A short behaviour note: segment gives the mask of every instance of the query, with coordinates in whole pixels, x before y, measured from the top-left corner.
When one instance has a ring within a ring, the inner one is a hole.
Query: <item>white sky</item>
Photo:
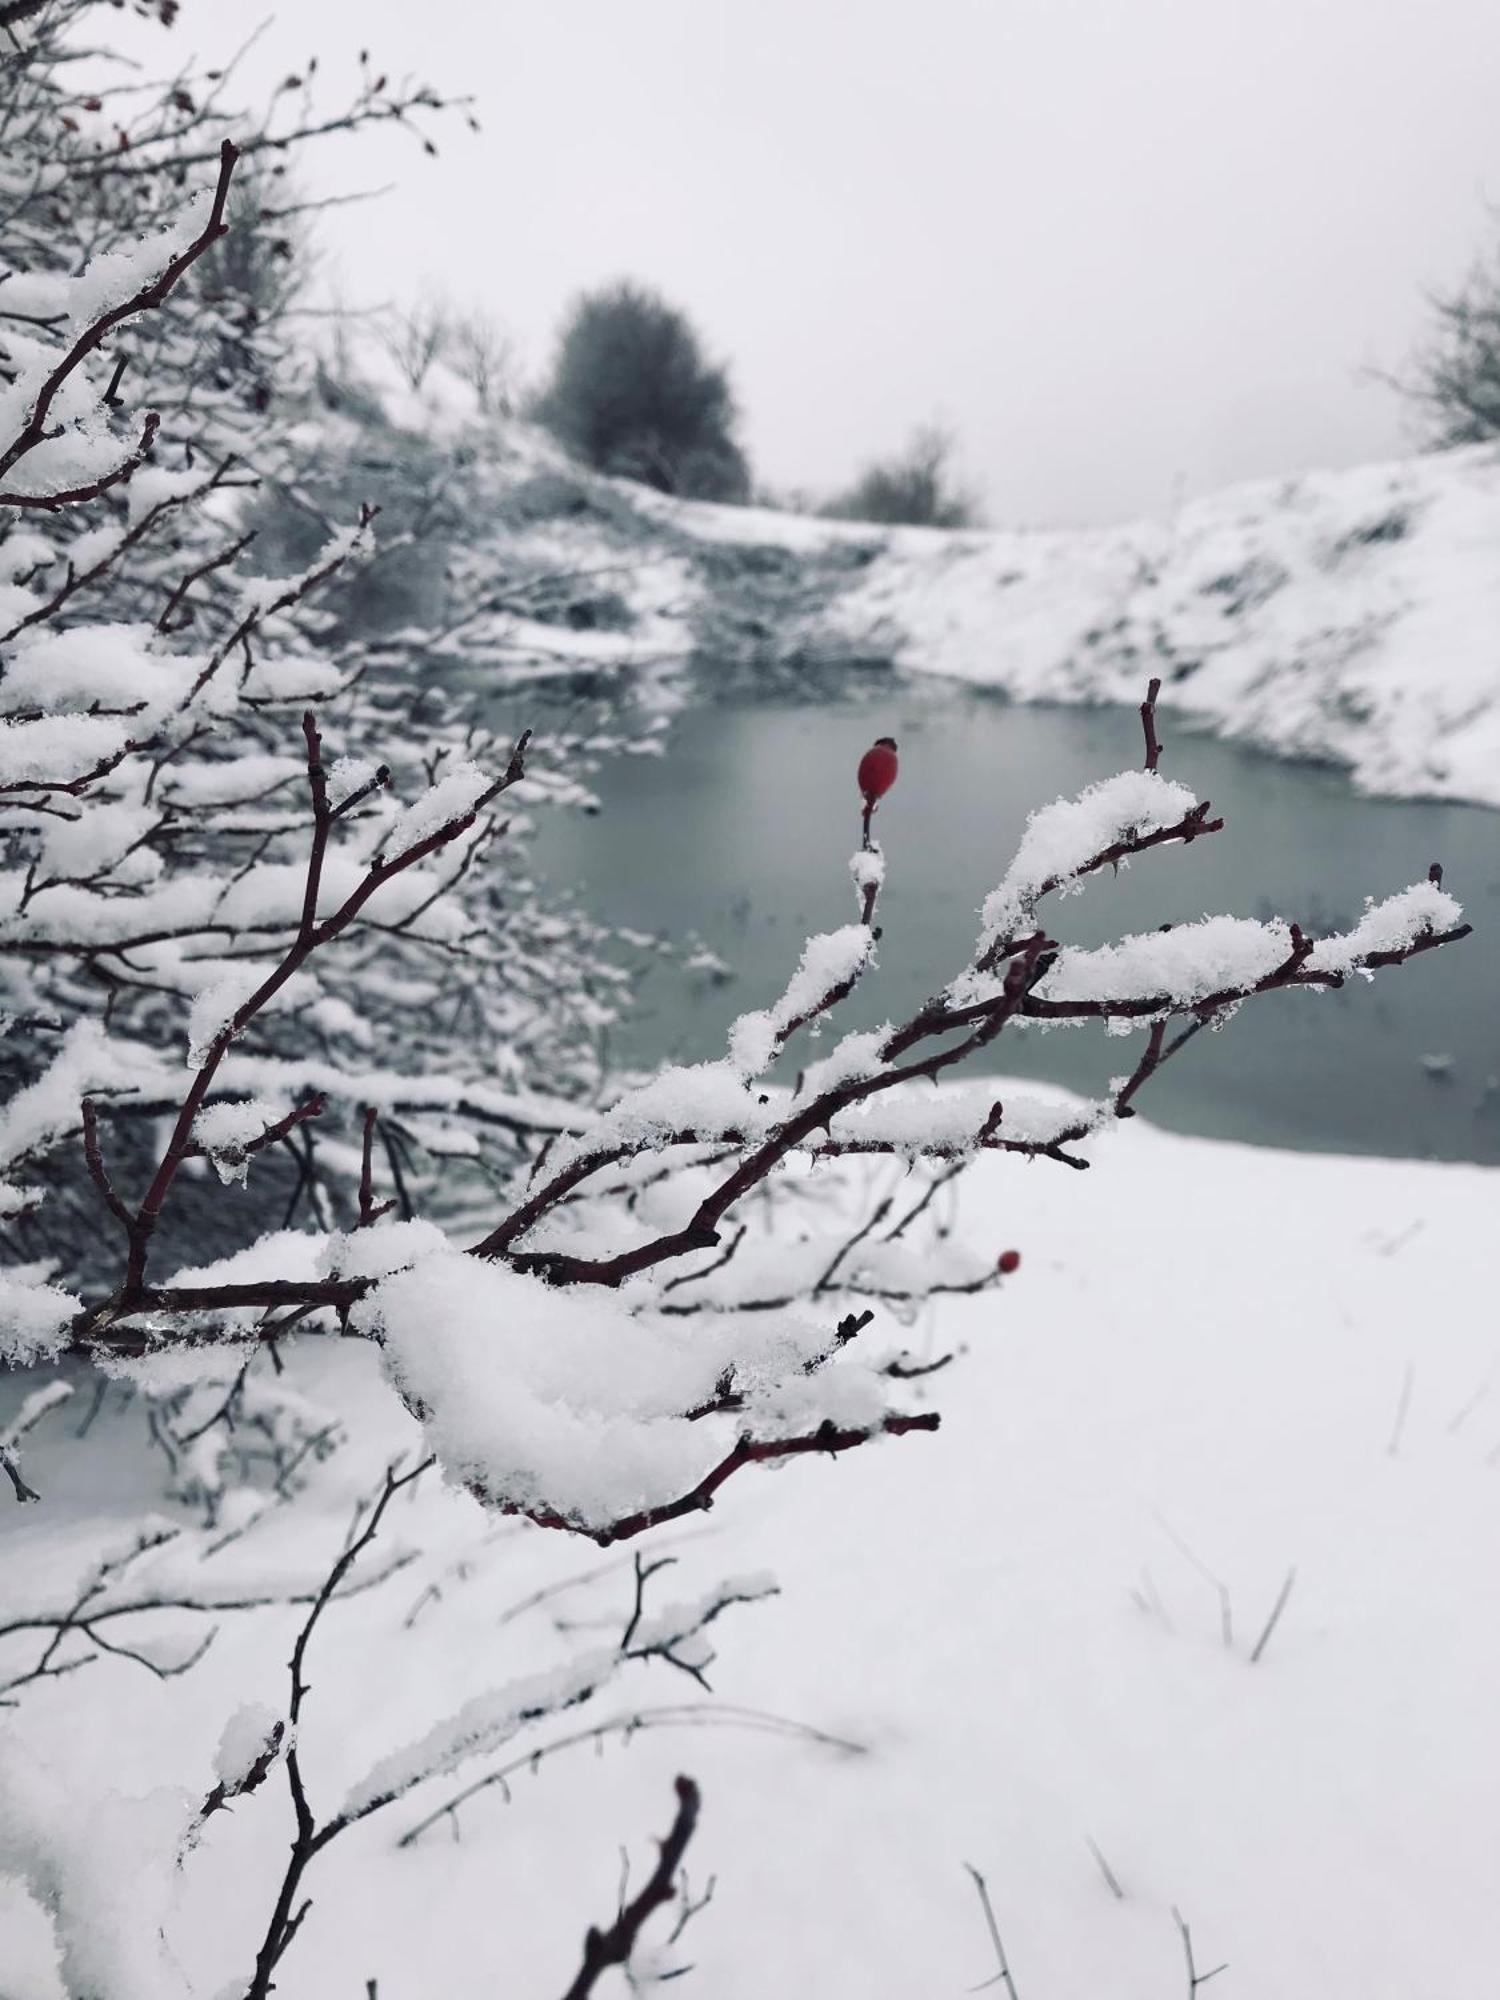
[[[1099,521],[1155,510],[1237,478],[1381,456],[1404,448],[1406,420],[1395,398],[1362,371],[1402,361],[1424,327],[1422,288],[1454,280],[1485,238],[1484,196],[1500,196],[1500,4],[1492,0],[617,0],[300,0],[274,20],[245,71],[259,85],[318,51],[330,91],[365,43],[378,63],[478,97],[482,136],[439,123],[439,161],[390,134],[330,141],[319,159],[328,189],[399,181],[378,204],[334,210],[324,221],[343,291],[367,303],[437,289],[492,311],[539,369],[564,306],[576,289],[626,274],[654,284],[692,315],[714,353],[731,361],[756,474],[769,485],[829,490],[920,422],[941,419],[959,435],[963,465],[997,526]],[[178,29],[151,42],[225,55],[257,17],[241,0],[188,0]]]

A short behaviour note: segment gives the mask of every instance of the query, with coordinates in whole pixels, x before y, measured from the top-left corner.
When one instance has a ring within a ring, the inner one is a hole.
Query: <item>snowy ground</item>
[[[1164,1136],[1139,1119],[1099,1144],[1091,1174],[991,1159],[968,1182],[964,1227],[976,1241],[1025,1253],[1002,1293],[943,1303],[928,1332],[967,1351],[929,1384],[943,1431],[732,1483],[701,1528],[667,1535],[685,1597],[729,1573],[771,1568],[784,1594],[719,1621],[715,1696],[777,1711],[868,1746],[856,1756],[787,1739],[698,1728],[557,1758],[504,1804],[495,1790],[407,1852],[393,1838],[452,1785],[359,1829],[316,1865],[313,1909],[276,1986],[285,2000],[379,1992],[380,2000],[558,1995],[576,1967],[584,1924],[612,1915],[622,1841],[641,1881],[671,1816],[671,1776],[692,1772],[705,1796],[689,1872],[719,1887],[682,1942],[697,1971],[674,1990],[725,2000],[910,2000],[966,1991],[995,1970],[965,1860],[984,1870],[1023,2000],[1156,2000],[1186,1991],[1175,1904],[1223,2000],[1391,2000],[1489,1989],[1500,1954],[1500,1709],[1497,1343],[1488,1289],[1496,1177],[1482,1169],[1291,1155]],[[334,1608],[315,1642],[301,1743],[311,1786],[325,1801],[454,1701],[597,1638],[599,1626],[559,1633],[550,1616],[616,1625],[630,1597],[626,1570],[501,1623],[531,1589],[613,1560],[561,1536],[488,1524],[470,1500],[431,1488],[400,1515],[392,1538],[426,1552],[377,1592]],[[6,1731],[96,1789],[205,1788],[224,1717],[242,1702],[284,1703],[288,1616],[230,1617],[201,1668],[163,1684],[118,1661],[28,1691]],[[214,1820],[177,1881],[173,1937],[202,1994],[216,1995],[263,1918],[286,1831],[285,1794],[278,1781]],[[5,1600],[55,1594],[86,1536],[144,1502],[138,1461],[94,1444],[47,1452],[30,1458],[47,1499],[5,1519]],[[319,1526],[261,1556],[269,1571],[318,1570],[341,1539],[348,1500],[411,1432],[353,1345],[318,1356],[312,1373],[351,1406],[351,1445],[328,1463]],[[57,2000],[15,1903],[0,1905],[3,2000]],[[598,1707],[704,1699],[683,1679],[653,1665]],[[1291,1566],[1296,1586],[1258,1665],[1248,1658]],[[1092,1839],[1120,1884],[1117,1899],[1087,1846]],[[431,1580],[445,1595],[403,1623]],[[468,1581],[441,1574],[466,1553]]]

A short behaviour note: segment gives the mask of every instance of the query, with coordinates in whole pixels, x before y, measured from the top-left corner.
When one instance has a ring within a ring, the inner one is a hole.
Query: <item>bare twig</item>
[[[1085,1835],[1085,1842],[1098,1867],[1105,1882],[1116,1900],[1125,1901],[1125,1892],[1104,1854],[1092,1837]]]
[[[998,1984],[1003,1984],[1010,2000],[1018,2000],[1017,1991],[1004,1949],[985,1878],[972,1863],[965,1861],[964,1865],[974,1882],[998,1964],[998,1971],[988,1979],[969,1989],[973,1993]]]
[[[696,1826],[701,1800],[698,1788],[692,1779],[680,1775],[674,1783],[678,1804],[672,1827],[659,1845],[658,1863],[638,1896],[622,1904],[612,1924],[606,1929],[588,1928],[580,1969],[565,1993],[564,2000],[587,2000],[602,1973],[612,1967],[627,1966],[645,1923],[654,1912],[675,1898],[674,1881]]]
[[[1199,1972],[1196,1967],[1190,1928],[1178,1909],[1173,1905],[1172,1915],[1182,1941],[1189,1984],[1188,1989],[1189,2000],[1195,2000],[1198,1989],[1227,1968],[1227,1962],[1222,1963],[1205,1972]]]
[[[1220,1608],[1221,1639],[1225,1649],[1233,1647],[1233,1618],[1230,1591],[1224,1580],[1217,1576],[1177,1532],[1167,1520],[1158,1513],[1156,1517],[1158,1524],[1179,1552],[1216,1593]]]
[[[1387,1457],[1398,1458],[1413,1395],[1415,1374],[1414,1364],[1409,1360],[1404,1369],[1401,1389],[1391,1432],[1387,1446]]]
[[[1288,1571],[1274,1602],[1266,1623],[1250,1655],[1250,1665],[1258,1663],[1270,1641],[1292,1592],[1295,1583],[1297,1572],[1295,1565]]]

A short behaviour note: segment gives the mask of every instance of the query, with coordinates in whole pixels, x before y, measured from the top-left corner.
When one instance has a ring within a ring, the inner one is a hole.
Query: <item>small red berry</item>
[[[1001,1253],[997,1261],[997,1268],[1002,1274],[1007,1275],[1013,1274],[1020,1266],[1021,1258],[1019,1251],[1012,1249],[1008,1249]]]
[[[883,736],[863,756],[858,766],[857,781],[860,792],[867,805],[872,805],[889,790],[896,780],[898,773],[897,744],[893,738]]]

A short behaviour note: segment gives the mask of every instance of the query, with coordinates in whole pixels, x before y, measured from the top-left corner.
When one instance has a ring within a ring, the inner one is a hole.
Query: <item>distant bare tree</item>
[[[452,322],[450,344],[446,358],[459,377],[473,389],[481,413],[486,416],[512,416],[516,405],[519,359],[515,343],[493,319],[477,308],[457,316]]]
[[[451,309],[440,299],[393,310],[386,318],[379,335],[382,346],[396,365],[405,383],[414,393],[421,389],[433,365],[448,356],[454,345],[455,327]]]
[[[1416,354],[1408,377],[1399,383],[1421,414],[1429,443],[1441,448],[1484,442],[1500,436],[1500,248],[1477,260],[1461,283],[1450,292],[1434,294],[1430,301],[1436,324],[1427,345]]]
[[[832,517],[895,525],[916,525],[958,528],[980,525],[979,511],[974,499],[953,481],[951,467],[955,443],[950,433],[934,425],[917,430],[903,449],[889,458],[868,464],[850,491],[830,502],[823,511]]]

